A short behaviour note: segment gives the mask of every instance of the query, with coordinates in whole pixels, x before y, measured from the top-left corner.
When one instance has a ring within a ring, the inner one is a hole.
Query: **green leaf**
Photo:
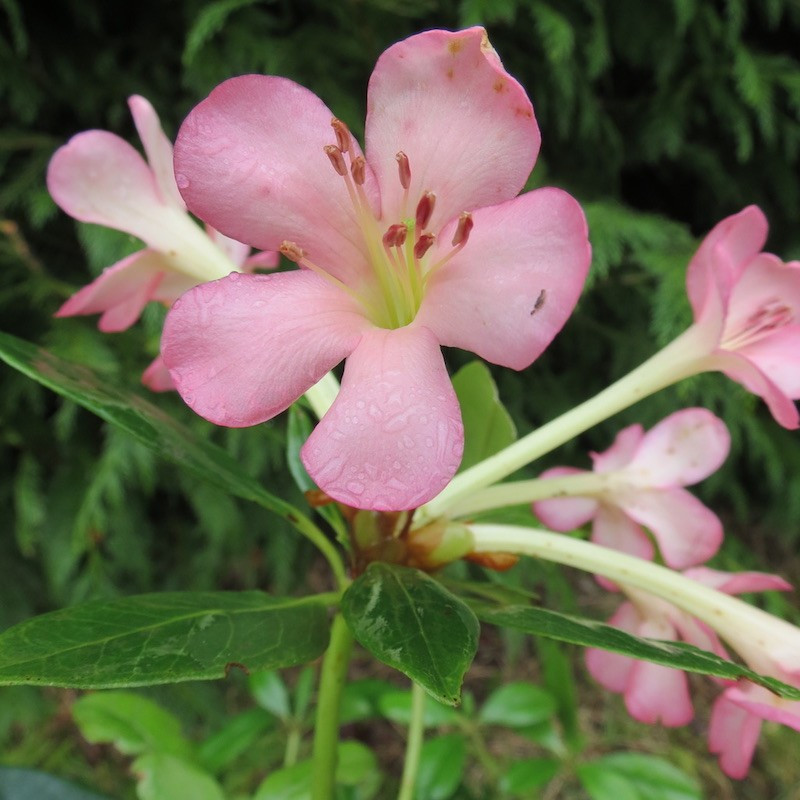
[[[0,633],[0,685],[31,684],[81,688],[112,688],[224,677],[231,668],[254,670],[303,664],[321,655],[328,642],[328,625],[325,605],[314,598],[301,600],[271,597],[258,591],[238,593],[212,592],[151,594],[84,604],[30,619]]]
[[[606,756],[578,766],[577,771],[579,779],[593,800],[701,800],[702,793],[696,780],[662,758],[638,753],[620,753]]]
[[[367,678],[350,682],[346,684],[342,692],[340,718],[342,724],[373,718],[381,715],[379,708],[381,697],[385,694],[397,691],[395,686],[383,680]]]
[[[513,421],[500,400],[497,388],[489,370],[482,361],[474,361],[459,370],[453,377],[452,381],[461,409],[464,426],[465,445],[460,470],[463,470],[498,452],[516,440],[516,430]]]
[[[262,671],[249,675],[249,688],[253,697],[260,706],[284,721],[289,719],[291,715],[289,692],[282,678],[276,671]]]
[[[226,800],[221,788],[212,776],[187,761],[171,755],[158,753],[151,753],[139,757],[132,765],[132,770],[138,777],[137,793],[140,800],[177,800],[177,798],[191,798],[191,800]]]
[[[458,704],[464,675],[474,657],[477,648],[479,625],[474,614],[467,605],[426,574],[418,570],[375,562],[348,588],[342,600],[342,612],[356,639],[378,659],[402,672],[422,686],[439,701],[449,705]]]
[[[466,744],[462,734],[450,734],[429,740],[423,744],[418,771],[415,796],[416,800],[446,800],[454,794],[462,778],[466,759]]]
[[[231,717],[220,730],[202,742],[197,751],[197,761],[210,773],[215,774],[252,747],[264,733],[274,727],[274,717],[260,708],[253,708]]]
[[[411,720],[412,697],[410,692],[399,690],[384,693],[378,700],[378,708],[382,716],[396,724],[408,726]],[[460,715],[452,707],[444,705],[431,698],[427,698],[424,706],[423,723],[424,727],[435,727],[456,724]]]
[[[500,687],[490,694],[481,709],[479,719],[483,724],[507,726],[513,728],[522,728],[537,724],[552,717],[556,711],[556,702],[551,694],[538,686],[523,682],[513,682]]]
[[[179,720],[152,701],[137,694],[126,692],[108,692],[83,696],[75,702],[72,709],[74,719],[85,739],[92,743],[112,743],[125,755],[136,755],[149,751],[161,752],[188,757],[191,749],[187,740],[183,737]]]
[[[550,782],[558,772],[561,766],[558,760],[550,758],[531,758],[513,762],[500,781],[500,789],[505,794],[515,795],[524,798],[533,797],[535,790]]]
[[[108,800],[108,798],[77,786],[42,772],[14,767],[0,767],[0,800]]]
[[[484,622],[582,646],[597,648],[691,672],[736,680],[746,678],[788,699],[800,700],[800,690],[775,679],[760,675],[745,667],[685,643],[639,638],[619,629],[597,621],[564,614],[539,607],[519,606],[496,608],[483,604],[473,604],[472,607],[479,619]]]

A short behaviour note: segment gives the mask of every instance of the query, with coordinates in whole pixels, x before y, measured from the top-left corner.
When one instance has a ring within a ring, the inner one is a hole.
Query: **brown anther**
[[[347,167],[344,156],[339,147],[332,145],[327,145],[323,147],[326,154],[327,154],[336,172],[341,176],[347,175]]]
[[[407,234],[407,229],[405,225],[401,224],[392,224],[387,230],[383,237],[383,245],[389,248],[402,246],[405,243]]]
[[[280,245],[279,252],[291,261],[298,263],[305,257],[305,252],[296,243],[286,240]]]
[[[462,212],[459,217],[459,220],[452,241],[452,246],[457,246],[465,244],[467,241],[474,224],[471,214],[468,212]]]
[[[400,182],[403,188],[408,190],[411,180],[411,173],[409,160],[407,156],[404,152],[401,151],[396,154],[396,158],[398,165]]]
[[[332,127],[336,136],[338,149],[344,153],[349,152],[351,144],[351,135],[348,127],[344,122],[334,117],[331,122]]]
[[[433,244],[434,244],[435,238],[434,234],[424,233],[419,238],[414,247],[414,254],[417,259],[421,259]]]
[[[416,230],[420,232],[424,231],[430,221],[435,206],[436,196],[433,192],[427,191],[423,194],[417,206],[415,218]]]
[[[365,173],[366,163],[364,157],[359,156],[352,160],[351,168],[351,172],[353,180],[357,185],[363,186],[365,182]]]

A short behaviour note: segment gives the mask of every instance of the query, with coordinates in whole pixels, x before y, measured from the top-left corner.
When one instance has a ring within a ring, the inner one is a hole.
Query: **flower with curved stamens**
[[[145,241],[147,247],[119,261],[67,300],[55,314],[59,317],[100,313],[99,329],[107,333],[126,330],[138,319],[145,305],[151,300],[171,305],[182,293],[201,282],[217,279],[233,272],[277,265],[277,252],[260,253],[249,258],[250,248],[207,227],[205,232],[189,217],[175,182],[172,165],[172,146],[162,130],[155,110],[145,98],[132,95],[128,103],[148,160],[123,139],[107,131],[93,130],[80,133],[56,151],[49,164],[47,178],[49,192],[61,209],[76,219],[127,232]],[[144,373],[143,382],[157,392],[173,387],[159,356]]]
[[[539,500],[533,504],[534,511],[544,524],[556,531],[569,531],[593,519],[591,541],[647,559],[653,558],[653,546],[642,525],[652,531],[665,562],[671,567],[681,569],[704,562],[716,552],[722,541],[722,526],[717,516],[682,487],[696,483],[716,471],[727,457],[731,438],[723,422],[706,409],[693,408],[676,412],[663,420],[646,433],[640,425],[633,425],[621,431],[610,448],[604,452],[591,454],[597,479],[595,490],[587,493],[586,480],[581,480],[580,495]],[[557,467],[542,473],[541,479],[565,478],[559,485],[561,491],[568,492],[569,476],[588,474],[584,471],[566,467]]]
[[[542,189],[517,197],[534,163],[541,141],[531,105],[521,86],[505,72],[481,27],[458,32],[428,31],[394,45],[380,57],[369,83],[365,152],[317,97],[288,79],[253,75],[229,79],[192,111],[180,130],[175,151],[176,179],[189,208],[217,229],[259,248],[278,248],[301,269],[267,276],[235,275],[190,291],[172,308],[165,327],[164,356],[178,389],[191,407],[214,423],[233,427],[259,424],[283,410],[323,374],[347,357],[341,392],[302,450],[303,462],[320,487],[336,499],[353,506],[383,510],[412,509],[434,496],[455,473],[464,447],[460,411],[440,353],[440,344],[468,349],[489,360],[518,370],[528,366],[546,347],[570,315],[585,280],[590,254],[584,216],[575,200],[559,189]]]

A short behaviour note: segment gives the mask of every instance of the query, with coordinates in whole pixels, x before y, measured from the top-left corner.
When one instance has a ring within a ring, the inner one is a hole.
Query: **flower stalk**
[[[400,788],[398,793],[397,800],[413,800],[415,793],[415,789],[424,735],[424,714],[426,695],[425,690],[415,681],[412,685],[412,703],[403,770]]]

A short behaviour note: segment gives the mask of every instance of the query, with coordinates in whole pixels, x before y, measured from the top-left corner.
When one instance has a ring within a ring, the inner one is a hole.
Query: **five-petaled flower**
[[[207,227],[205,233],[187,213],[173,176],[172,147],[151,104],[144,97],[132,96],[128,103],[148,160],[123,139],[107,131],[91,130],[78,134],[55,152],[48,169],[47,180],[49,192],[62,209],[76,219],[127,232],[143,240],[147,247],[119,261],[66,301],[56,313],[56,317],[101,313],[99,328],[106,333],[126,330],[138,319],[145,305],[152,299],[170,306],[182,293],[201,282],[217,279],[237,270],[248,270],[258,266],[269,267],[277,265],[277,252],[263,253],[249,258],[250,248]],[[159,356],[143,374],[143,382],[156,391],[172,388],[170,377]]]
[[[665,562],[672,568],[681,569],[704,562],[718,550],[723,536],[722,525],[715,514],[682,487],[694,484],[716,471],[727,457],[731,438],[724,423],[707,409],[693,408],[673,413],[645,433],[641,425],[632,425],[620,431],[611,447],[602,453],[592,453],[594,476],[581,478],[574,496],[552,498],[534,502],[534,511],[544,524],[556,531],[569,531],[593,519],[592,542],[652,560],[653,546],[642,525],[652,532]],[[561,491],[568,491],[569,476],[588,476],[585,471],[567,467],[555,467],[541,474],[541,479],[566,478],[558,483]]]
[[[180,130],[175,149],[175,177],[190,210],[229,236],[262,249],[279,249],[301,269],[269,275],[235,275],[190,291],[174,305],[165,325],[163,355],[178,389],[190,406],[214,423],[234,427],[258,424],[281,412],[342,359],[347,358],[340,394],[302,449],[303,462],[320,487],[336,499],[353,506],[383,510],[412,509],[439,493],[457,469],[464,445],[460,410],[440,352],[440,345],[465,348],[494,363],[521,370],[531,364],[566,322],[582,289],[590,259],[585,218],[575,199],[557,188],[541,189],[519,196],[536,158],[541,140],[531,104],[521,86],[504,71],[482,28],[454,32],[428,31],[393,45],[379,58],[368,87],[365,154],[346,128],[315,95],[287,78],[251,75],[225,81],[192,111]]]

